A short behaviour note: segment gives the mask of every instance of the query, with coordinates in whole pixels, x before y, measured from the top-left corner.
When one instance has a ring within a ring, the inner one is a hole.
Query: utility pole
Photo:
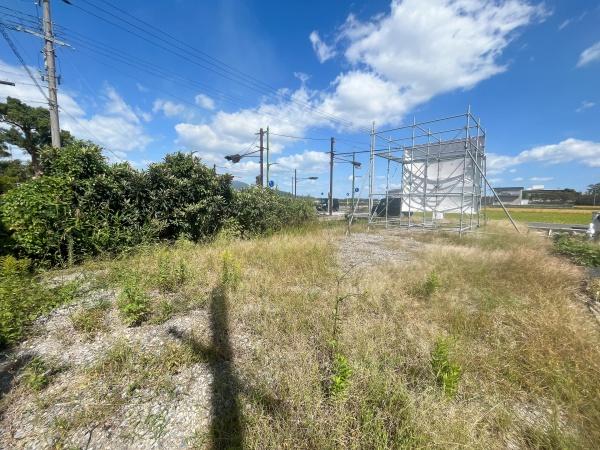
[[[267,126],[266,133],[266,186],[269,187],[269,172],[270,168],[269,159],[269,126]]]
[[[294,175],[293,180],[294,178],[293,191],[293,196],[296,197],[297,195],[297,169],[294,169]]]
[[[355,152],[353,152],[352,157],[352,195],[351,193],[352,199],[352,211],[354,211],[355,205],[354,207],[355,199],[355,163],[356,165],[355,158]]]
[[[55,64],[54,38],[52,28],[50,5],[50,0],[40,0],[42,4],[43,14],[44,46],[44,50],[48,83],[49,103],[51,137],[52,147],[61,148],[60,131],[57,93],[57,84]]]
[[[333,210],[333,195],[332,191],[333,187],[333,175],[334,153],[334,148],[335,138],[331,136],[330,145],[330,169],[329,184],[328,207],[328,213],[331,217]]]
[[[258,178],[257,179],[257,184],[263,187],[263,158],[264,148],[263,144],[264,132],[263,128],[260,128],[259,133],[260,138],[259,153],[260,174]]]

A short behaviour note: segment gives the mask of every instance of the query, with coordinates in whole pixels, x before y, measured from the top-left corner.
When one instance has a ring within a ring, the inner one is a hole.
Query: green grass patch
[[[591,267],[600,267],[600,243],[588,241],[584,238],[564,235],[557,235],[554,242],[555,251],[560,254],[567,256],[576,263],[579,264]]]
[[[514,220],[520,222],[544,222],[562,224],[589,224],[591,221],[591,212],[571,209],[542,209],[544,208],[518,209],[508,209]],[[487,208],[486,213],[488,219],[495,220],[508,220],[504,211],[500,208]]]
[[[94,336],[99,332],[106,331],[108,328],[105,318],[107,310],[111,305],[107,302],[100,303],[101,304],[79,310],[73,313],[70,318],[73,326],[77,331],[84,333],[90,336]]]
[[[28,260],[18,259],[11,256],[0,257],[0,348],[12,345],[21,340],[36,319],[59,305],[72,301],[75,297],[79,284],[78,282],[72,282],[56,287],[52,287],[42,282],[30,271],[31,267]]]

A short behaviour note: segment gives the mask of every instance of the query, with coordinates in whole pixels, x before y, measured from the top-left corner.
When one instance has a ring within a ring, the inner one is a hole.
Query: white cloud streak
[[[336,55],[336,51],[334,46],[331,46],[322,41],[317,31],[312,31],[309,36],[309,39],[313,47],[313,49],[318,58],[319,62],[323,63],[332,58]]]
[[[581,53],[576,67],[580,68],[586,66],[592,63],[600,60],[600,40],[594,44],[586,49]]]

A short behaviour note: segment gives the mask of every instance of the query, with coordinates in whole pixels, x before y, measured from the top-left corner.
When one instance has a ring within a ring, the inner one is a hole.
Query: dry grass
[[[575,297],[583,275],[579,268],[550,254],[548,242],[533,235],[517,236],[504,227],[489,228],[494,234],[459,238],[454,235],[416,233],[414,237],[421,243],[410,262],[372,266],[365,270],[340,266],[335,255],[344,229],[330,226],[246,241],[221,240],[203,247],[182,242],[172,247],[149,247],[119,261],[92,264],[108,270],[101,282],[113,285],[133,275],[158,305],[169,302],[169,316],[187,315],[191,310],[208,309],[212,316],[213,347],[187,339],[176,349],[182,360],[179,364],[165,351],[154,358],[123,346],[112,350],[94,367],[84,373],[84,387],[102,393],[99,386],[112,386],[107,397],[120,408],[128,404],[118,396],[130,378],[137,389],[167,389],[170,373],[182,366],[205,363],[216,373],[223,369],[230,387],[212,386],[229,406],[226,414],[214,408],[211,428],[199,423],[191,443],[197,446],[272,448],[593,448],[600,440],[600,334],[597,325]],[[343,355],[349,365],[343,395],[329,394],[337,355]],[[445,386],[437,366],[455,368],[451,391]],[[225,264],[239,269],[233,289],[222,273]],[[337,337],[332,341],[335,301],[341,297]],[[108,408],[84,423],[101,422],[117,410]],[[169,272],[178,282],[168,281]]]

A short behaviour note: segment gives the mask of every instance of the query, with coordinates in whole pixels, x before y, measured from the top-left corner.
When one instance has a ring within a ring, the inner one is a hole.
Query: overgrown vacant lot
[[[38,321],[34,335],[14,350],[12,388],[3,399],[0,447],[117,448],[239,447],[258,448],[594,448],[600,440],[600,334],[598,324],[587,309],[583,270],[550,253],[550,242],[532,234],[519,236],[503,227],[488,227],[489,235],[459,237],[452,235],[357,230],[351,237],[335,226],[277,234],[271,237],[242,241],[221,238],[208,246],[182,242],[170,247],[147,247],[119,260],[90,263],[71,272],[48,274],[54,281],[79,279],[81,298]]]

